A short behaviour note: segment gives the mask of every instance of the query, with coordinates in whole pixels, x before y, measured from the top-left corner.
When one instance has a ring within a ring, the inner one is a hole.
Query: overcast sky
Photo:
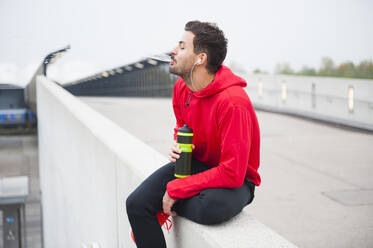
[[[357,63],[365,59],[373,59],[373,0],[308,0],[301,0],[221,1],[217,0],[159,1],[92,0],[88,1],[68,0],[59,1],[53,0],[0,0],[0,83],[16,83],[22,85],[26,84],[46,54],[70,44],[72,49],[54,65],[50,69],[50,76],[63,83],[132,62],[146,56],[167,51],[174,47],[181,36],[185,23],[190,20],[200,20],[214,22],[224,31],[229,41],[228,54],[225,64],[230,65],[233,61],[249,72],[256,68],[272,72],[278,62],[289,62],[292,67],[298,70],[304,65],[319,68],[321,57],[329,56],[337,63],[349,60]]]

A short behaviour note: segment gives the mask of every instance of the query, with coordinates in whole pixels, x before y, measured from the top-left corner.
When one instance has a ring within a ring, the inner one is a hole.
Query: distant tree
[[[358,73],[356,73],[355,66],[353,63],[353,62],[348,61],[348,62],[341,63],[335,70],[333,74],[333,76],[342,77],[356,77]]]
[[[373,79],[373,64],[372,60],[365,60],[361,62],[360,63],[356,68],[356,71],[358,75],[358,77],[363,78],[368,78]]]
[[[321,62],[321,66],[319,70],[319,75],[324,76],[332,76],[334,73],[334,63],[332,59],[328,57],[323,57]]]
[[[268,72],[264,71],[262,71],[258,68],[255,69],[251,72],[254,74],[268,74]]]
[[[294,72],[292,68],[290,67],[289,63],[280,63],[276,65],[275,69],[275,73],[278,74],[286,74],[290,75],[295,73]]]
[[[309,68],[308,66],[304,65],[301,70],[297,73],[298,75],[311,76],[315,76],[317,73],[315,69],[313,68]]]
[[[323,57],[321,61],[321,65],[318,71],[313,68],[304,65],[301,70],[297,72],[293,71],[288,63],[280,63],[276,65],[275,69],[275,73],[280,74],[294,75],[315,76],[345,77],[350,78],[358,78],[373,79],[373,60],[365,60],[361,61],[359,65],[355,65],[353,62],[349,61],[344,62],[336,66],[331,58],[327,57]],[[262,73],[259,69],[255,69],[252,73]]]

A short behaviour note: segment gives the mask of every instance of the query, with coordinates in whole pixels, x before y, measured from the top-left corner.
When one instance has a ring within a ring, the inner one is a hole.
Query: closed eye
[[[179,41],[179,46],[182,51],[184,48],[185,42],[183,41]]]

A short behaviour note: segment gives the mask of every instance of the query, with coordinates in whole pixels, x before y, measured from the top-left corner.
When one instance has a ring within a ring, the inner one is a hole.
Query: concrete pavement
[[[258,117],[261,128],[261,163],[260,172],[262,176],[262,185],[256,189],[256,198],[253,204],[247,207],[249,213],[257,219],[300,247],[373,247],[373,155],[372,151],[373,143],[373,134],[349,129],[342,129],[331,125],[288,116],[264,112],[257,112]],[[167,156],[172,139],[173,128],[175,123],[170,99],[120,98],[93,98],[81,97],[83,101],[127,130],[163,154]]]

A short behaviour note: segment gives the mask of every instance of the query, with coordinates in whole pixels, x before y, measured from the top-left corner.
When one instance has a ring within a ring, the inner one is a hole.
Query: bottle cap
[[[187,124],[184,124],[184,126],[179,128],[178,131],[178,132],[185,133],[193,133],[193,130],[190,128],[189,128]]]

